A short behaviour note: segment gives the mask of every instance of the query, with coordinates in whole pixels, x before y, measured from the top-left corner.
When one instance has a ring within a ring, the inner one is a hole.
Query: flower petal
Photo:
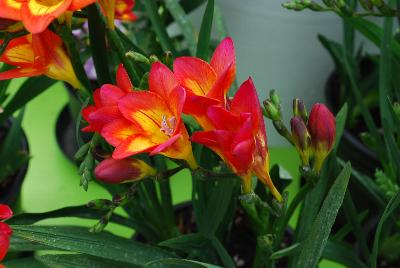
[[[128,74],[126,70],[122,64],[119,64],[117,71],[116,78],[117,86],[123,90],[124,91],[129,93],[129,92],[133,91],[134,88]]]
[[[226,96],[234,80],[234,76],[230,70],[232,65],[230,65],[225,69],[227,70],[223,71],[221,75],[220,75],[210,91],[208,92],[207,96],[213,98],[217,99],[225,104]]]
[[[98,103],[101,103],[101,106],[115,106],[118,104],[118,100],[126,95],[126,92],[125,92],[120,88],[111,84],[105,84],[99,89],[98,90],[99,92],[96,98]]]
[[[167,150],[168,150],[168,146],[169,147],[175,143],[178,139],[182,137],[182,135],[180,134],[179,134],[172,136],[172,137],[163,143],[159,145],[152,151],[150,153],[151,156],[158,154]]]
[[[236,61],[234,48],[234,44],[232,38],[228,37],[223,39],[215,50],[211,59],[210,65],[214,70],[219,77],[229,68],[229,73],[230,81],[234,79],[236,72]]]
[[[149,90],[158,94],[164,99],[168,99],[172,91],[179,85],[174,76],[173,72],[166,66],[159,62],[157,62],[152,65],[149,75]]]
[[[20,1],[12,0],[0,0],[0,18],[4,18],[18,21],[21,20],[21,3]]]
[[[192,92],[197,95],[204,96],[210,91],[214,84],[217,79],[217,76],[215,72],[208,63],[200,59],[192,57],[178,57],[174,62],[174,74],[179,83],[186,89]]]
[[[101,135],[105,138],[107,142],[116,147],[131,136],[139,132],[141,130],[131,122],[123,118],[121,118],[113,121],[104,126],[102,130],[101,131]]]
[[[114,151],[112,157],[115,159],[122,159],[139,153],[152,151],[157,145],[157,143],[154,143],[150,138],[150,137],[138,134],[137,135],[133,135],[129,137],[118,145]]]
[[[0,61],[6,63],[10,65],[24,67],[32,67],[35,61],[35,57],[34,52],[32,45],[32,35],[25,35],[25,36],[13,39],[9,43],[6,48],[4,52],[0,57]]]
[[[46,70],[44,67],[44,69],[30,68],[17,68],[10,70],[0,73],[0,80],[6,80],[14,78],[29,77],[42,75]]]
[[[72,0],[70,5],[68,9],[68,10],[72,11],[76,11],[85,7],[96,2],[96,0]]]
[[[0,204],[0,219],[7,219],[13,216],[13,212],[12,211],[8,205]]]
[[[0,261],[2,261],[6,255],[10,244],[9,237],[9,235],[4,234],[0,234]]]
[[[235,115],[227,110],[223,107],[219,106],[212,106],[207,109],[207,115],[209,119],[212,123],[215,128],[219,130],[222,130],[235,131],[239,130],[241,123],[241,119],[239,116]]]
[[[152,92],[146,91],[136,91],[126,95],[126,96],[120,99],[118,105],[119,109],[124,117],[129,120],[141,126],[146,133],[151,134],[153,139],[157,140],[161,143],[167,140],[168,136],[164,134],[161,130],[161,123],[164,118],[170,118],[175,117],[169,109],[165,101],[158,95]]]
[[[210,106],[222,104],[218,100],[211,98],[196,95],[189,91],[188,90],[185,103],[182,111],[186,114],[192,115],[203,129],[204,130],[210,130],[214,128],[213,124],[211,122],[207,116],[207,110]]]
[[[31,0],[22,2],[21,10],[22,18],[24,25],[27,30],[32,33],[39,33],[44,31],[51,22],[65,12],[71,4],[71,0],[60,0],[55,2],[51,0]]]

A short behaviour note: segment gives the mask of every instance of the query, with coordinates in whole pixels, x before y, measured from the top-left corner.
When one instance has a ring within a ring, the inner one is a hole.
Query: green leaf
[[[25,213],[16,215],[7,221],[10,224],[28,225],[33,224],[39,221],[53,218],[66,217],[76,217],[88,219],[98,219],[103,216],[103,212],[89,208],[85,205],[79,206],[66,207],[59,209],[42,213]],[[118,215],[114,213],[109,221],[133,228],[136,227],[135,223],[130,219]]]
[[[353,233],[360,248],[360,250],[364,258],[367,259],[370,255],[366,239],[366,234],[362,228],[361,223],[358,219],[357,215],[357,211],[352,198],[349,191],[347,191],[345,195],[344,200],[343,210],[346,217],[348,221],[351,225],[352,227]]]
[[[372,268],[378,267],[377,266],[377,261],[379,246],[380,238],[383,225],[393,212],[399,207],[400,203],[400,191],[399,191],[392,197],[385,209],[380,219],[375,233],[373,245],[372,252],[370,259],[370,263]]]
[[[93,61],[96,71],[98,81],[100,85],[111,83],[112,81],[109,70],[108,55],[108,51],[106,45],[106,41],[105,37],[106,35],[105,26],[101,19],[100,11],[95,3],[86,7],[85,9],[88,15],[88,21],[89,33],[90,47],[93,57]]]
[[[158,12],[158,7],[155,1],[153,0],[141,0],[141,2],[145,8],[147,14],[153,26],[155,32],[161,44],[162,49],[165,51],[171,51],[173,55],[177,55],[171,39],[168,34],[165,26]]]
[[[66,250],[78,253],[82,253],[111,260],[123,262],[138,265],[144,265],[150,261],[159,260],[167,258],[175,258],[174,254],[168,252],[159,248],[130,240],[115,236],[104,232],[95,234],[90,232],[85,228],[79,227],[57,226],[38,226],[16,225],[9,226],[13,229],[13,235],[19,238],[27,240],[59,249]]]
[[[177,0],[165,0],[165,3],[166,7],[172,15],[176,22],[179,26],[186,41],[190,52],[193,57],[196,53],[196,37],[193,25],[191,23],[187,15],[184,10],[180,4]]]
[[[300,243],[296,243],[290,246],[274,252],[275,253],[272,253],[270,257],[272,261],[273,260],[277,260],[286,257],[295,253],[299,252],[301,248],[301,244]]]
[[[4,108],[4,112],[0,114],[0,125],[10,116],[16,111],[22,107],[31,100],[43,92],[51,86],[57,81],[51,79],[45,76],[40,76],[38,77],[32,77],[25,80],[16,93]]]
[[[5,261],[2,263],[5,267],[10,268],[48,268],[50,267],[44,264],[32,257],[25,257],[27,258],[14,259]]]
[[[384,34],[382,28],[381,28],[377,25],[371,21],[360,17],[354,16],[350,16],[352,17],[345,17],[344,19],[348,22],[374,44],[378,47],[380,47],[382,42],[383,36]],[[394,55],[398,58],[400,58],[400,45],[397,41],[393,39],[389,44],[392,51]]]
[[[208,0],[208,1],[203,18],[200,30],[196,56],[206,61],[208,61],[208,57],[209,47],[211,36],[212,27],[214,11],[214,0]]]
[[[38,256],[37,259],[41,262],[45,264],[50,267],[57,268],[88,268],[86,267],[95,268],[110,268],[110,267],[114,268],[137,267],[137,266],[119,262],[111,261],[106,259],[83,254],[49,254],[47,255]]]
[[[234,268],[235,266],[235,264],[231,257],[228,253],[227,251],[218,239],[214,236],[210,238],[211,244],[213,245],[221,259],[222,263],[223,263],[224,267],[229,268]]]
[[[383,194],[378,186],[374,180],[367,176],[361,174],[353,168],[352,172],[352,176],[364,189],[366,191],[369,193],[370,197],[374,199],[376,203],[380,205],[382,208],[385,207],[386,202]],[[338,158],[338,163],[343,167],[345,166],[345,162],[342,159]]]
[[[345,103],[337,114],[336,117],[336,135],[334,149],[332,149],[336,152],[339,146],[345,127],[348,111],[348,107],[347,103]]]
[[[15,252],[22,251],[28,251],[45,250],[49,250],[53,249],[52,247],[44,245],[34,242],[23,239],[13,236],[11,236],[10,241],[10,245],[9,252],[17,251]]]
[[[299,258],[296,267],[301,268],[309,268],[317,266],[320,258],[325,246],[338,211],[343,201],[351,173],[351,164],[348,162],[337,178],[329,191],[315,220],[312,225],[310,232],[303,243]]]
[[[155,268],[160,267],[160,268],[165,267],[172,267],[183,268],[187,267],[194,268],[221,268],[220,266],[212,265],[213,264],[208,264],[196,261],[182,259],[168,258],[170,259],[165,259],[154,261],[150,263],[148,263],[145,267]]]
[[[21,140],[23,136],[22,126],[21,126],[24,113],[24,108],[13,121],[11,126],[4,140],[0,145],[0,157],[1,161],[0,168],[0,182],[9,176],[13,174],[24,164],[29,160],[28,152],[21,150]]]
[[[346,246],[343,244],[336,242],[335,242],[328,240],[322,254],[322,258],[334,261],[344,265],[347,267],[356,268],[367,268],[368,266],[359,260],[358,256],[354,253],[354,248],[352,247]]]

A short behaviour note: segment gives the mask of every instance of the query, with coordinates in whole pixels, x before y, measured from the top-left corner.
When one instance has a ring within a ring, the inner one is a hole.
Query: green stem
[[[108,54],[105,37],[105,26],[102,20],[97,7],[95,3],[86,8],[87,13],[88,17],[89,33],[90,46],[92,53],[93,60],[96,71],[98,81],[100,85],[104,84],[111,83],[112,80],[110,76],[108,58],[107,56]]]
[[[142,3],[153,26],[158,38],[159,38],[161,46],[164,51],[170,51],[175,55],[176,55],[176,51],[173,45],[172,41],[167,32],[166,28],[161,19],[159,14],[158,13],[158,7],[154,0],[141,0]]]
[[[283,238],[284,233],[286,229],[290,219],[298,206],[303,200],[307,194],[312,188],[312,184],[311,182],[307,182],[296,195],[292,201],[285,214],[281,218],[278,222],[276,237],[274,244],[274,248],[277,248],[281,242]]]
[[[110,41],[114,47],[129,76],[134,85],[139,85],[141,79],[137,72],[136,71],[133,62],[125,56],[126,52],[127,52],[118,34],[115,30],[107,28],[107,34]]]
[[[75,73],[78,79],[82,85],[82,87],[79,91],[83,98],[84,99],[91,96],[90,89],[91,91],[91,85],[83,66],[80,56],[79,52],[76,46],[76,41],[73,36],[70,28],[65,25],[57,24],[59,23],[54,23],[55,28],[57,33],[59,34],[63,41],[65,45],[70,56],[71,63],[73,67]]]

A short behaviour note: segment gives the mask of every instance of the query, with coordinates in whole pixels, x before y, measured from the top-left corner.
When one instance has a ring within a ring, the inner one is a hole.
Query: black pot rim
[[[12,204],[16,201],[21,190],[23,182],[27,173],[27,172],[29,165],[29,161],[26,162],[18,171],[14,177],[14,178],[13,182],[9,185],[8,190],[4,192],[2,196],[0,198],[0,203],[5,204],[11,205]],[[21,129],[22,131],[22,136],[20,144],[20,149],[21,149],[29,153],[29,144],[25,133],[23,129]],[[13,120],[11,117],[6,121],[6,127],[9,128],[11,127]]]

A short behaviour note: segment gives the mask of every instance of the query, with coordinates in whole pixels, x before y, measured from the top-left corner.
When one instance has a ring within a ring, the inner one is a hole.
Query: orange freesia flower
[[[9,238],[12,234],[12,229],[5,223],[0,221],[0,261],[2,261],[6,255],[10,244]],[[12,217],[13,213],[9,207],[9,206],[2,204],[0,204],[0,220],[8,219],[8,218]]]
[[[150,155],[161,154],[172,158],[185,160],[192,169],[197,169],[197,164],[194,158],[191,145],[187,131],[181,118],[181,115],[186,95],[184,89],[178,86],[171,71],[164,65],[160,63],[155,63],[152,67],[149,76],[149,91],[135,91],[130,93],[118,100],[118,107],[123,117],[108,124],[103,127],[101,134],[110,144],[116,147],[112,158],[121,159],[144,152],[149,152]]]
[[[32,33],[38,33],[43,32],[54,19],[58,18],[68,11],[75,11],[87,6],[95,2],[95,0],[40,0],[42,1],[34,0],[0,0],[0,18],[12,19],[13,20],[22,21],[27,30]]]
[[[135,4],[135,0],[99,0],[99,3],[107,19],[107,24],[109,28],[114,29],[114,19],[126,21],[135,21],[137,18],[135,14],[133,13],[132,9],[134,8]]]
[[[118,105],[118,100],[126,95],[134,89],[130,81],[127,73],[122,64],[120,64],[117,71],[117,86],[106,84],[102,86],[93,92],[94,105],[88,106],[82,110],[82,115],[85,120],[90,124],[81,130],[87,132],[96,132],[100,133],[104,126],[116,119],[120,119],[123,115],[119,112]]]
[[[250,193],[252,189],[251,181],[252,175],[256,175],[263,183],[267,185],[277,200],[281,202],[282,198],[272,181],[269,174],[269,158],[265,126],[259,101],[255,87],[251,79],[243,83],[234,97],[230,105],[229,110],[221,106],[216,105],[208,107],[206,115],[210,123],[213,123],[213,129],[208,131],[197,132],[192,135],[192,141],[200,143],[208,147],[217,153],[232,169],[236,173],[243,179],[243,189],[245,193]]]
[[[4,80],[14,78],[44,75],[56,80],[61,80],[69,83],[75,88],[79,88],[80,84],[73,70],[70,59],[66,53],[62,45],[62,40],[55,34],[48,30],[47,30],[39,34],[30,34],[11,40],[4,52],[0,57],[0,61],[16,67],[17,68],[0,73],[0,80]]]
[[[236,62],[233,42],[231,38],[225,38],[217,47],[211,59],[210,64],[196,57],[180,57],[175,60],[173,66],[175,76],[180,85],[186,89],[187,93],[187,99],[184,108],[184,112],[193,116],[202,127],[203,129],[207,130],[212,128],[212,124],[208,120],[206,116],[207,108],[212,105],[226,105],[226,95],[235,78],[236,72]]]

